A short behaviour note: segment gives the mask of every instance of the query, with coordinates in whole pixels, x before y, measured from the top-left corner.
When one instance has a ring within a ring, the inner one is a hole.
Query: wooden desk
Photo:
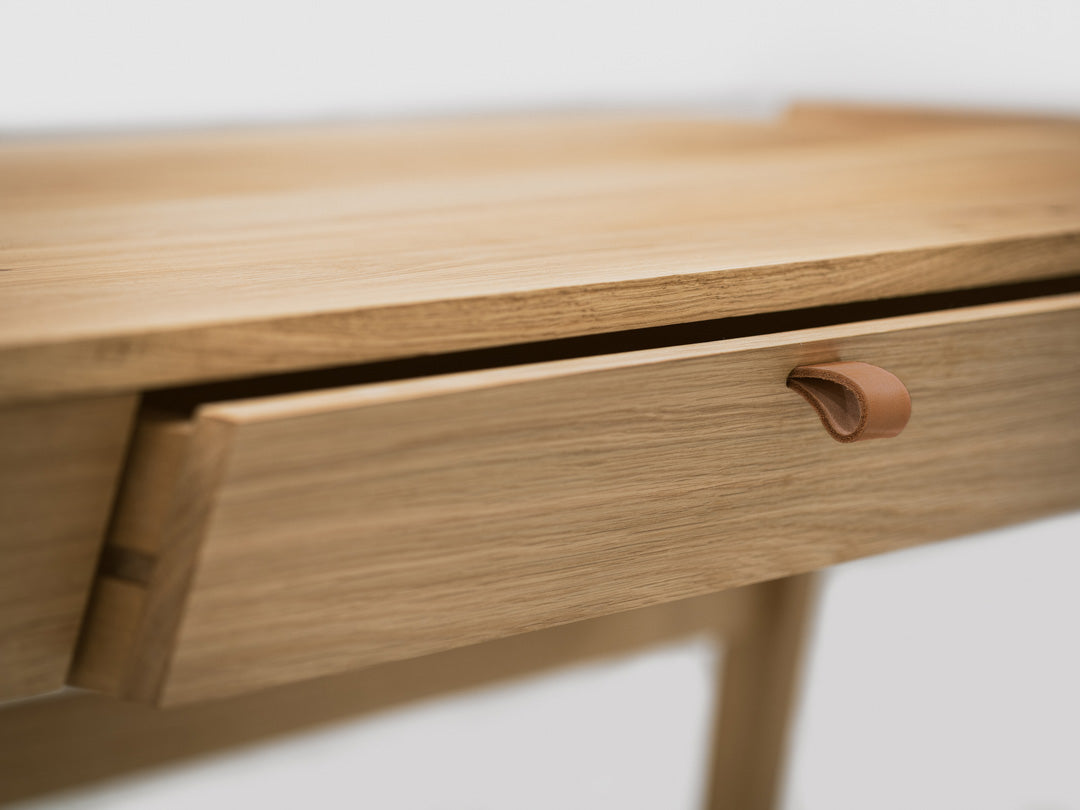
[[[834,563],[1077,507],[1080,489],[1080,123],[1073,121],[801,106],[774,123],[634,117],[525,118],[4,143],[0,148],[0,543],[0,699],[25,699],[70,684],[94,691],[11,704],[0,711],[0,799],[24,796],[287,730],[382,703],[708,626],[731,643],[716,747],[715,806],[770,805],[808,591],[806,575]],[[839,445],[785,381],[794,366],[843,360],[865,362],[894,373],[911,392],[911,422],[896,438]],[[104,751],[93,744],[103,733],[120,742]],[[47,763],[80,761],[62,774]]]

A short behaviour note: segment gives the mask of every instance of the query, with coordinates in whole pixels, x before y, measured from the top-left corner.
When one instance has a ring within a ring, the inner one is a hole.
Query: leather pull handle
[[[897,436],[907,424],[911,413],[911,399],[907,389],[896,375],[874,365],[855,361],[843,361],[801,366],[793,369],[788,376],[787,385],[806,399],[816,410],[829,434],[838,441],[846,443],[869,439]]]

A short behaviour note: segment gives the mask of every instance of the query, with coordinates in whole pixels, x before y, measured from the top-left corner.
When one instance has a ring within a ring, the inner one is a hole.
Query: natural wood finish
[[[775,586],[769,583],[571,624],[423,657],[223,700],[162,710],[88,693],[69,692],[45,699],[0,709],[0,803],[19,800],[222,750],[373,712],[408,701],[429,698],[602,657],[622,655],[655,645],[704,634],[724,644],[726,662],[746,648],[748,634],[764,626],[760,615],[773,610]]]
[[[117,692],[117,684],[125,678],[133,649],[137,643],[141,617],[145,607],[146,589],[129,581],[110,576],[101,576],[95,584],[86,614],[84,631],[73,664],[73,679],[82,688],[111,693]]]
[[[159,563],[150,577],[135,644],[115,692],[172,704],[227,695],[808,571],[861,556],[1011,523],[1080,505],[1080,293],[725,341],[203,406],[196,414],[191,444],[164,527]],[[811,409],[784,385],[792,366],[853,358],[889,369],[908,385],[914,405],[910,424],[897,438],[846,446],[829,439]]]
[[[98,578],[87,614],[86,629],[75,664],[80,686],[109,692],[123,675],[139,629],[138,620],[144,607],[146,578],[154,563],[162,543],[161,537],[192,431],[190,423],[150,412],[142,414],[134,436],[123,482],[117,501],[119,505],[110,528],[110,540],[100,570],[107,575]],[[132,556],[146,561],[141,565],[125,564]]]
[[[778,803],[791,722],[801,667],[801,661],[816,586],[814,573],[771,581],[757,586],[761,603],[749,617],[750,621],[745,631],[730,638],[726,644],[721,684],[721,693],[715,725],[708,806],[711,810],[772,810]]]
[[[134,410],[135,397],[124,396],[0,408],[0,649],[0,701],[24,697],[60,688],[64,682],[121,466]]]
[[[433,123],[26,143],[0,144],[0,400],[128,390],[886,297],[1068,275],[1080,268],[1080,125],[1075,121],[802,109],[777,123],[613,117]]]

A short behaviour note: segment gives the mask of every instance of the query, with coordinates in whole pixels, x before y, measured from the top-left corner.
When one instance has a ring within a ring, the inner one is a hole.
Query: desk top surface
[[[1070,275],[1080,270],[1080,122],[805,106],[771,122],[610,116],[516,118],[22,141],[0,143],[0,401],[125,390],[326,366]]]

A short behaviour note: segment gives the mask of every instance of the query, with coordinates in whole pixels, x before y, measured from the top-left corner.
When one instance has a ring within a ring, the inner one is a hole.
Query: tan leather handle
[[[854,360],[801,366],[793,369],[788,376],[787,385],[805,398],[816,410],[829,434],[839,442],[848,442],[896,436],[904,429],[911,415],[911,400],[907,388],[894,374],[876,366]]]

